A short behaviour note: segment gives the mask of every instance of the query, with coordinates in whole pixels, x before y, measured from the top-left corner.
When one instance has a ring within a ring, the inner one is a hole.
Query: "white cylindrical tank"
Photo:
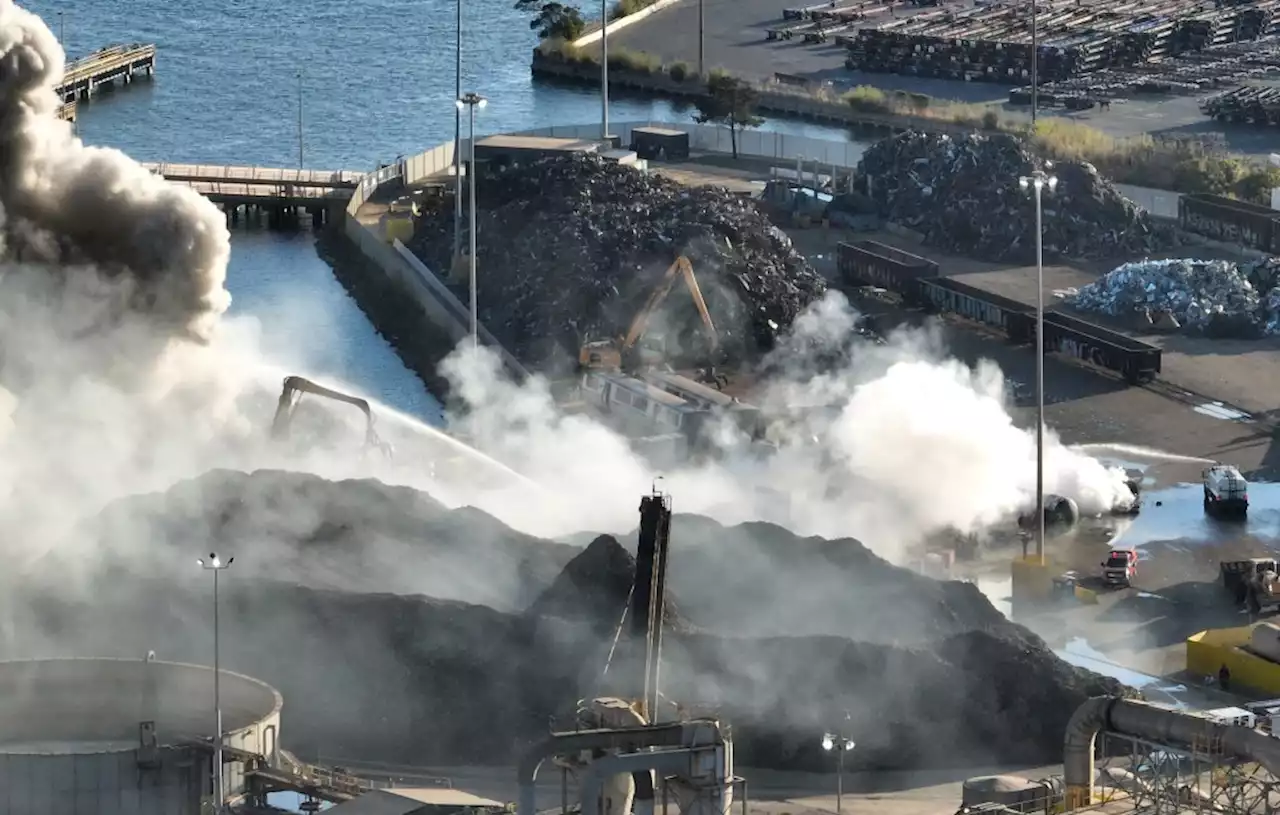
[[[1251,632],[1250,649],[1262,657],[1280,663],[1280,625],[1267,622],[1256,625]]]
[[[0,815],[199,815],[203,800],[212,796],[212,748],[201,742],[214,732],[213,671],[207,667],[145,659],[65,659],[0,661]],[[226,746],[272,758],[277,754],[281,696],[269,686],[252,678],[222,671],[220,686]],[[226,763],[224,782],[228,796],[240,794],[246,783],[244,763]]]

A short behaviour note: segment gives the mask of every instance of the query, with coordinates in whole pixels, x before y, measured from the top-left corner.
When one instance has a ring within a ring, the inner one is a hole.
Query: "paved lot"
[[[740,75],[766,80],[776,73],[792,74],[816,81],[829,81],[841,88],[869,85],[887,90],[914,91],[941,99],[995,105],[1007,117],[1029,119],[1029,110],[1007,106],[1008,86],[855,72],[844,67],[845,50],[833,43],[821,45],[803,43],[802,37],[787,41],[766,41],[766,30],[782,25],[782,9],[797,4],[780,0],[704,0],[706,62],[709,68],[719,67]],[[1225,126],[1203,117],[1194,97],[1171,97],[1124,101],[1113,106],[1109,112],[1091,111],[1071,113],[1058,109],[1043,109],[1042,115],[1072,119],[1121,137],[1147,133],[1168,136],[1224,139],[1229,150],[1262,157],[1276,149],[1276,134],[1273,129]],[[664,62],[683,60],[696,67],[698,48],[697,1],[684,0],[610,36],[610,43],[660,56]]]

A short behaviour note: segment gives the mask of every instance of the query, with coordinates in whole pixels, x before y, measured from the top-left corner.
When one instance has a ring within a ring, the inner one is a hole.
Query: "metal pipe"
[[[647,747],[680,745],[684,742],[687,728],[701,723],[695,721],[628,728],[586,730],[553,734],[527,751],[521,759],[517,767],[518,800],[517,815],[536,815],[536,777],[541,764],[549,757],[599,749],[637,749]]]
[[[1259,731],[1235,725],[1220,724],[1195,713],[1158,707],[1145,702],[1117,697],[1095,697],[1081,705],[1068,723],[1064,743],[1064,776],[1066,809],[1070,811],[1089,806],[1094,802],[1095,761],[1095,745],[1097,734],[1106,731],[1172,746],[1190,748],[1217,742],[1224,754],[1243,760],[1257,762],[1274,775],[1280,775],[1280,741]]]
[[[220,662],[219,597],[219,568],[213,568],[214,606],[214,669],[215,727],[214,752],[215,804],[215,813],[222,813],[224,806],[223,761],[223,726],[220,702]]]
[[[462,207],[461,154],[460,146],[461,122],[461,109],[455,105],[454,162],[455,196],[453,242],[453,253],[450,260],[451,264],[456,264],[461,252]],[[462,0],[457,0],[456,17],[455,61],[455,101],[462,97],[461,85],[462,23]]]
[[[609,137],[609,81],[608,58],[608,17],[607,0],[601,0],[602,33],[601,40],[601,76],[602,86],[601,90],[602,108],[602,129],[601,138],[606,141]]]
[[[627,773],[657,770],[673,775],[687,775],[691,767],[697,766],[695,758],[713,748],[712,744],[704,746],[654,752],[644,752],[610,755],[592,761],[586,768],[581,780],[582,802],[581,815],[601,815],[599,802],[602,792],[604,778]]]

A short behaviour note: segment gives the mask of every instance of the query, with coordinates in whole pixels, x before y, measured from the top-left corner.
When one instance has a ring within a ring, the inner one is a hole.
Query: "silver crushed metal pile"
[[[768,347],[810,303],[825,294],[826,282],[753,202],[717,188],[693,188],[594,156],[556,157],[484,172],[478,178],[478,297],[480,321],[517,356],[533,362],[544,362],[551,350],[546,343],[575,355],[581,340],[622,336],[672,261],[680,254],[688,254],[726,351],[749,355]],[[417,222],[410,248],[433,269],[447,271],[452,247],[453,214],[449,209],[426,214]],[[701,335],[702,330],[688,294],[679,283],[661,310],[665,328],[680,335]]]
[[[1088,163],[1055,163],[1051,167],[1027,150],[1023,142],[1009,134],[975,135],[959,138],[933,133],[907,132],[878,142],[865,152],[858,171],[869,181],[870,193],[884,218],[924,234],[925,242],[943,250],[996,261],[1035,262],[1035,213],[1033,195],[1019,187],[1019,177],[1046,168],[1059,180],[1056,189],[1043,195],[1043,248],[1046,259],[1102,257],[1150,252],[1172,239],[1172,230],[1155,224],[1148,214],[1123,196]]]
[[[1276,287],[1276,261],[1241,264],[1220,260],[1173,259],[1169,260],[1146,260],[1124,264],[1067,297],[1066,301],[1082,311],[1121,316],[1144,312],[1171,314],[1185,330],[1220,336],[1244,337],[1280,333],[1280,288]]]

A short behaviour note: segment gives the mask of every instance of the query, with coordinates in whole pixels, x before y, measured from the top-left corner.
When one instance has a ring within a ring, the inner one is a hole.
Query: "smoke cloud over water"
[[[64,55],[43,21],[6,0],[0,0],[0,530],[25,559],[36,558],[61,541],[75,522],[122,495],[161,490],[213,468],[306,470],[328,478],[374,477],[423,489],[448,506],[472,504],[523,530],[548,537],[581,530],[626,531],[635,525],[636,500],[661,474],[680,511],[706,514],[726,522],[768,519],[807,534],[858,537],[890,557],[921,536],[947,527],[970,532],[1001,521],[1031,503],[1035,446],[1005,410],[1002,376],[994,364],[970,368],[947,358],[936,335],[916,330],[895,335],[886,346],[847,341],[856,317],[837,296],[822,301],[800,320],[760,388],[760,403],[788,429],[768,456],[726,429],[721,453],[710,461],[661,470],[634,454],[625,440],[596,420],[560,413],[545,382],[519,386],[504,380],[489,353],[460,348],[444,368],[464,409],[454,420],[459,433],[517,473],[414,420],[378,407],[378,432],[398,450],[392,461],[360,454],[363,416],[349,407],[304,403],[291,444],[272,448],[265,441],[281,378],[288,373],[264,359],[250,326],[224,316],[231,301],[223,283],[231,244],[222,213],[199,195],[150,174],[119,151],[83,145],[55,115]],[[1054,441],[1050,446],[1048,490],[1074,497],[1086,511],[1101,511],[1126,496],[1122,475]]]

